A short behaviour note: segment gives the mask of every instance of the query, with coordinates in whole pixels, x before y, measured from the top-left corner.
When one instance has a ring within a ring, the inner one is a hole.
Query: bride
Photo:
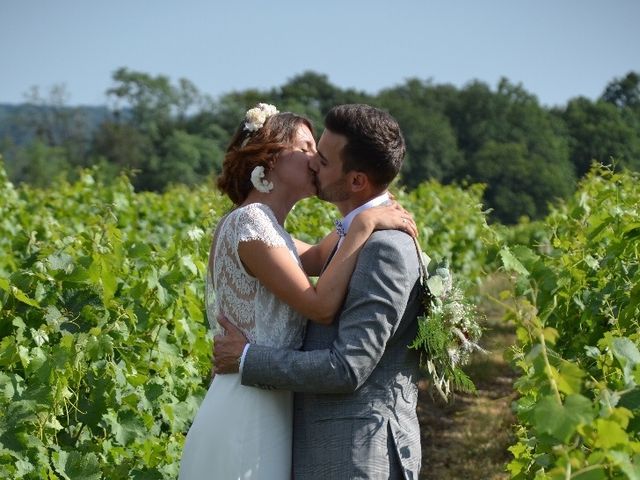
[[[207,280],[207,314],[214,329],[218,312],[224,312],[230,321],[240,328],[250,342],[281,348],[301,348],[306,320],[329,324],[342,304],[359,251],[374,229],[402,228],[415,235],[415,225],[409,214],[396,203],[369,209],[357,215],[330,263],[322,270],[340,237],[334,231],[317,245],[311,246],[292,238],[283,228],[286,216],[296,202],[317,193],[316,182],[308,161],[316,152],[312,125],[306,118],[290,113],[279,113],[273,105],[260,104],[246,113],[227,150],[218,186],[238,207],[220,220],[213,237]],[[186,438],[179,476],[182,480],[225,479],[291,479],[292,393],[287,391],[265,390],[241,385],[239,374],[215,376]],[[314,287],[307,276],[317,276],[323,271]]]

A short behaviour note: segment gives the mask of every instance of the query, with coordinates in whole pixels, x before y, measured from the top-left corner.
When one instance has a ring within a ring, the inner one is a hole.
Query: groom
[[[418,370],[418,353],[407,348],[416,335],[416,317],[421,311],[418,258],[412,237],[398,230],[375,231],[360,252],[342,310],[331,325],[325,326],[309,322],[302,352],[248,344],[242,333],[227,321],[220,319],[229,335],[215,337],[216,373],[237,372],[244,351],[240,370],[243,385],[296,391],[293,438],[293,470],[295,479],[418,479],[421,461],[420,432],[416,413]],[[316,174],[319,197],[336,205],[344,217],[338,230],[348,230],[351,221],[359,211],[388,201],[387,187],[400,170],[405,151],[404,140],[397,122],[388,113],[366,105],[342,105],[333,108],[325,117],[325,129],[318,144],[318,152],[309,165]]]

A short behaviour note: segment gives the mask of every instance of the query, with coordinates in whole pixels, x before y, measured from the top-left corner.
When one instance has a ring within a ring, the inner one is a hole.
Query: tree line
[[[207,181],[220,170],[227,143],[247,108],[262,100],[277,105],[281,111],[291,111],[308,116],[321,134],[323,117],[333,105],[345,103],[368,103],[387,110],[398,119],[407,140],[407,155],[399,181],[410,190],[429,178],[445,184],[485,183],[484,204],[492,210],[492,219],[514,224],[523,216],[537,220],[547,214],[549,203],[570,196],[593,162],[614,163],[614,168],[640,171],[640,74],[633,71],[610,82],[596,101],[576,96],[564,106],[545,108],[534,95],[504,77],[495,88],[476,80],[461,88],[414,78],[374,94],[334,86],[324,74],[308,71],[292,78],[284,85],[265,90],[252,89],[230,92],[215,99],[203,94],[186,78],[175,83],[163,75],[155,76],[122,68],[113,73],[113,85],[107,92],[107,107],[67,107],[64,87],[56,87],[45,97],[33,88],[26,104],[0,110],[0,148],[11,180],[45,187],[56,175],[77,176],[78,167],[95,167],[102,175],[113,176],[128,171],[135,189],[161,191],[174,182],[193,185]]]

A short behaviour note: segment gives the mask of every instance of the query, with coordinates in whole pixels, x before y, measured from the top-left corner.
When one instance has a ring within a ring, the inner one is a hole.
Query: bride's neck
[[[258,192],[254,190],[248,196],[241,206],[244,206],[253,203],[261,203],[267,205],[273,212],[279,224],[283,225],[286,218],[296,201],[289,199],[284,199],[271,193],[266,193]]]

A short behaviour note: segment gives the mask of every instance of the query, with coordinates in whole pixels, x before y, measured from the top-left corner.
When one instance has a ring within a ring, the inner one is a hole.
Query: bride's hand
[[[413,237],[418,237],[418,232],[417,227],[412,215],[397,202],[393,200],[390,204],[376,207],[370,208],[360,213],[355,217],[354,222],[360,222],[363,226],[367,226],[373,230],[395,229],[404,231]]]

